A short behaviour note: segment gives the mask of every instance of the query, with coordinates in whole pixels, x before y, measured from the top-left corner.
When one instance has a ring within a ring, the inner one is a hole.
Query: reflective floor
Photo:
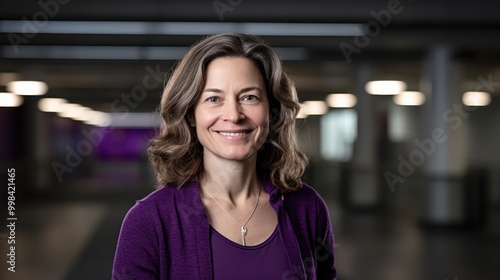
[[[491,217],[490,225],[482,230],[466,229],[424,228],[416,222],[417,218],[406,213],[393,215],[387,214],[368,214],[346,214],[341,217],[341,222],[335,225],[338,247],[336,256],[340,274],[340,279],[376,279],[395,280],[402,279],[406,280],[429,279],[443,280],[448,279],[497,279],[500,275],[500,268],[498,264],[500,257],[500,229],[499,216]]]
[[[398,202],[388,209],[362,212],[347,212],[337,205],[335,197],[324,197],[330,206],[336,239],[336,254],[340,280],[377,280],[409,280],[426,279],[445,280],[480,279],[500,279],[500,211],[492,210],[489,216],[487,225],[479,229],[447,229],[425,228],[419,225],[417,212],[411,195],[401,195],[393,198]],[[0,247],[2,267],[0,279],[51,280],[110,279],[115,247],[122,219],[135,200],[147,194],[149,189],[133,190],[124,194],[116,195],[111,191],[104,195],[98,192],[87,196],[77,195],[62,195],[58,198],[28,200],[20,207],[16,231],[16,273],[7,272],[5,253],[7,249],[5,230],[1,231],[2,235]],[[88,182],[72,182],[72,186],[84,185]]]

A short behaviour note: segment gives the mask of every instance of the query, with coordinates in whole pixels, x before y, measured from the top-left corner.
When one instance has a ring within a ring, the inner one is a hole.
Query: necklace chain
[[[245,237],[248,231],[246,227],[247,224],[251,219],[255,213],[259,203],[261,191],[262,188],[261,188],[259,184],[259,190],[256,203],[253,210],[250,215],[246,221],[241,227],[242,242],[243,246],[247,246],[246,245]],[[217,199],[213,196],[202,186],[201,186],[204,192],[206,192],[223,210],[232,218],[239,224],[241,224],[241,222],[237,219],[227,210],[222,205]]]

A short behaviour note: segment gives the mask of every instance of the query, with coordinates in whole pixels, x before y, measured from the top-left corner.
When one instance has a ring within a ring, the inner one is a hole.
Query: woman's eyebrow
[[[256,90],[262,93],[263,92],[261,88],[257,86],[252,86],[250,87],[244,88],[239,92],[241,93],[250,92],[248,91]]]
[[[256,90],[260,92],[264,92],[263,91],[260,87],[256,86],[249,86],[251,87],[247,87],[240,90],[239,94],[247,92],[254,90]],[[223,93],[225,92],[220,89],[216,88],[207,88],[202,91],[203,92],[210,92],[219,93]]]
[[[204,88],[202,92],[212,92],[219,93],[223,93],[223,91],[219,89],[215,88],[206,88],[205,90]]]

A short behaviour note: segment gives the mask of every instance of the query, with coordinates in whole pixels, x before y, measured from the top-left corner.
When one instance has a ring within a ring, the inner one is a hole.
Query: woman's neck
[[[256,158],[243,161],[228,160],[217,158],[204,158],[204,174],[201,183],[204,189],[217,198],[230,200],[235,205],[245,202],[248,198],[257,194],[261,183],[257,175],[256,166]]]

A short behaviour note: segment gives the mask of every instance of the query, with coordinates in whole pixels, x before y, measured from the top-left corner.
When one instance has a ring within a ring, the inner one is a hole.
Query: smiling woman
[[[212,161],[216,158],[222,159],[255,161],[259,149],[264,143],[268,135],[269,125],[269,104],[266,93],[264,80],[256,66],[249,59],[238,57],[222,57],[214,60],[208,65],[206,77],[205,87],[195,107],[194,118],[198,138],[204,149],[204,166],[209,165],[206,161]]]
[[[322,198],[312,188],[300,180],[308,159],[297,149],[294,132],[295,118],[299,109],[295,88],[282,68],[278,55],[271,48],[257,37],[240,34],[221,34],[205,38],[193,46],[176,68],[165,87],[160,106],[163,123],[159,134],[151,140],[148,151],[160,188],[135,204],[124,219],[114,261],[113,279],[217,279],[336,279],[333,233],[327,208]]]

